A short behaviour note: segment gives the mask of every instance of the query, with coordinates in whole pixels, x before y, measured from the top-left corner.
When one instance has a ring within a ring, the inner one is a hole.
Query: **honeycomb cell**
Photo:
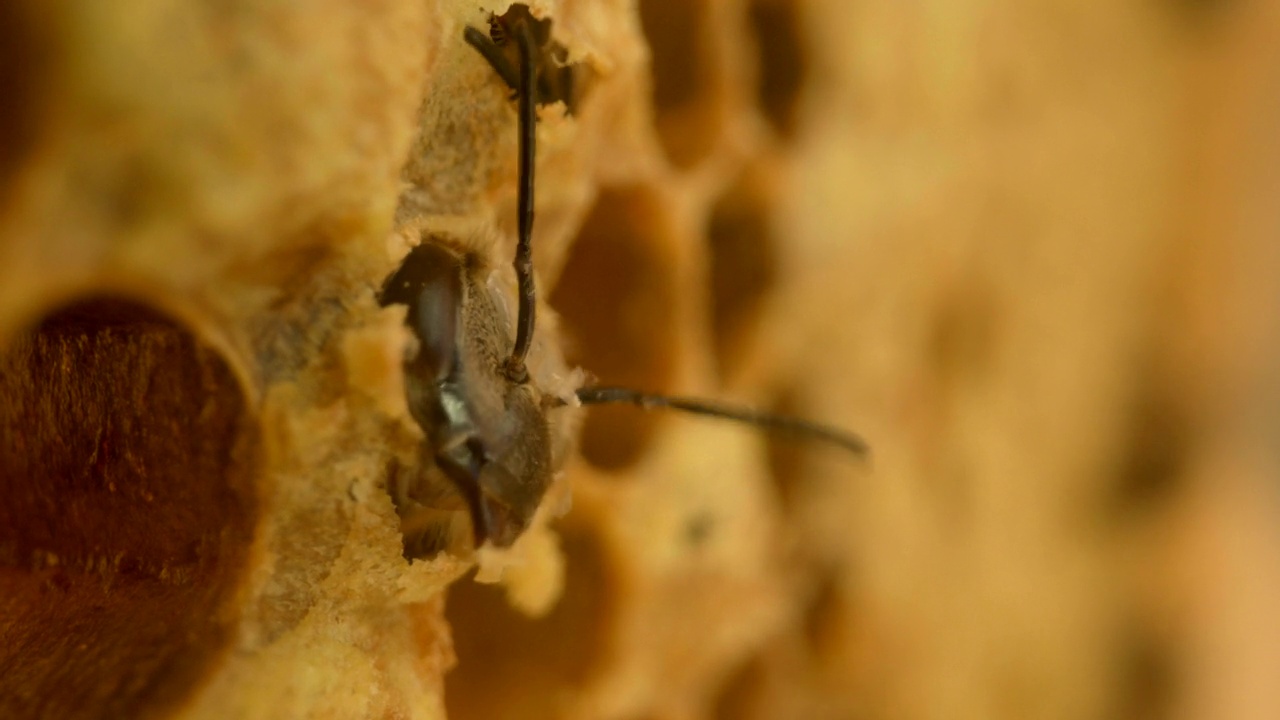
[[[567,560],[564,593],[548,615],[535,620],[512,608],[500,587],[462,580],[450,589],[445,614],[452,628],[458,664],[447,676],[444,689],[449,719],[457,720],[515,717],[531,719],[559,717],[563,702],[592,679],[594,673],[606,666],[611,654],[611,636],[607,624],[617,611],[618,580],[601,550],[597,536],[571,527],[562,533],[562,546]]]
[[[995,297],[988,284],[977,278],[970,278],[953,286],[940,296],[929,330],[927,351],[937,371],[937,377],[947,387],[980,381],[986,377],[1001,339],[1002,317]]]
[[[665,212],[657,197],[641,186],[606,190],[598,199],[579,234],[550,301],[562,316],[568,339],[568,359],[596,377],[601,384],[626,386],[648,391],[663,392],[669,389],[676,365],[676,289],[666,245]],[[592,407],[582,431],[581,451],[584,458],[598,467],[614,470],[633,464],[645,451],[663,419],[663,413],[645,413],[629,407]]]
[[[790,509],[795,505],[808,471],[808,450],[803,443],[796,442],[793,438],[782,437],[772,433],[767,435],[767,456],[770,473],[782,509]],[[794,389],[786,389],[778,395],[768,410],[780,415],[800,417],[799,395]]]
[[[709,39],[710,8],[705,0],[642,0],[639,4],[641,24],[651,51],[652,100],[656,118],[656,130],[669,160],[678,167],[685,168],[695,165],[712,151],[720,131],[721,117],[717,100],[719,91]]]
[[[797,109],[808,72],[808,61],[805,55],[801,11],[796,0],[752,0],[748,6],[748,19],[757,49],[757,100],[764,116],[778,135],[785,139],[794,138],[797,128]]]
[[[255,513],[252,484],[257,442],[241,387],[224,361],[176,322],[137,304],[100,298],[82,302],[49,316],[0,355],[0,540],[0,716],[73,718],[134,716],[179,702],[226,651],[236,614],[230,605],[252,535]]]
[[[1194,32],[1207,34],[1225,23],[1226,18],[1233,10],[1248,4],[1224,0],[1169,0],[1165,5],[1170,8],[1176,20],[1183,24],[1185,28]]]
[[[1127,444],[1122,448],[1116,461],[1117,469],[1114,503],[1117,514],[1139,516],[1154,511],[1177,495],[1185,479],[1187,459],[1192,452],[1197,433],[1193,421],[1177,400],[1173,390],[1165,386],[1149,361],[1135,364],[1127,416]]]
[[[714,205],[707,228],[710,263],[710,284],[712,329],[718,369],[722,381],[730,382],[755,334],[764,300],[776,279],[776,256],[773,239],[769,231],[769,209],[763,196],[748,180],[743,179]]]
[[[1118,690],[1115,717],[1138,718],[1149,720],[1163,720],[1174,717],[1179,684],[1176,658],[1167,643],[1160,638],[1142,621],[1135,621],[1132,627],[1121,633],[1118,642],[1117,670]]]
[[[37,143],[41,127],[41,117],[48,83],[50,51],[37,23],[29,16],[35,13],[27,9],[21,4],[5,3],[0,8],[0,97],[4,97],[6,109],[0,113],[0,191],[4,190],[10,178],[18,169]]]
[[[844,613],[844,598],[839,585],[839,578],[834,572],[828,571],[820,580],[817,587],[805,608],[803,618],[804,635],[808,648],[814,659],[820,662],[828,660],[837,654],[846,633]]]
[[[735,670],[719,690],[714,702],[712,717],[716,720],[750,720],[764,716],[761,711],[763,688],[767,681],[768,671],[763,657],[753,657]]]

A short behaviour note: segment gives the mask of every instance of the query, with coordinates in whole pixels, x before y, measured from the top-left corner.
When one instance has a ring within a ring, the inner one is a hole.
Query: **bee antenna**
[[[536,107],[535,102],[536,64],[534,56],[534,39],[528,22],[519,19],[512,27],[520,55],[519,82],[519,154],[517,211],[518,233],[516,252],[513,264],[517,278],[519,298],[516,339],[511,354],[506,363],[506,373],[511,382],[522,383],[529,381],[525,360],[532,341],[536,315],[536,293],[531,250],[531,242],[534,217],[534,197],[536,146]]]
[[[745,423],[768,430],[825,442],[838,446],[862,458],[869,456],[869,447],[864,439],[857,435],[835,427],[801,419],[708,400],[652,394],[621,387],[601,386],[588,386],[576,390],[577,399],[584,405],[631,404],[644,409],[666,408],[703,416]]]

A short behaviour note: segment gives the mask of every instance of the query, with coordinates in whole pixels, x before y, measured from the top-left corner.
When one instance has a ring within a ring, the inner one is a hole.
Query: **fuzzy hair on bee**
[[[513,318],[506,308],[509,291],[498,268],[487,263],[485,250],[499,245],[448,232],[424,231],[398,268],[385,281],[377,298],[383,306],[404,305],[406,324],[416,341],[403,358],[405,396],[410,413],[423,435],[419,462],[408,466],[392,463],[387,486],[400,517],[405,558],[423,558],[470,543],[471,548],[510,546],[525,532],[543,502],[568,451],[557,439],[571,434],[561,431],[579,405],[631,404],[643,411],[667,409],[741,423],[836,445],[861,458],[869,452],[864,441],[852,433],[816,423],[697,398],[672,397],[627,388],[581,384],[553,362],[535,339],[538,299],[530,245],[534,220],[537,106],[546,102],[569,101],[573,84],[564,85],[564,48],[551,41],[551,20],[534,18],[526,5],[516,4],[505,14],[491,16],[489,34],[468,26],[463,37],[514,92],[518,107],[517,243],[513,266],[518,310]]]

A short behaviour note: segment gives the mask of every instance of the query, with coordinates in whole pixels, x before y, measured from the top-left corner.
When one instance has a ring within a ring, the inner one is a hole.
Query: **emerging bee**
[[[561,57],[551,51],[550,20],[535,20],[524,5],[514,5],[506,15],[490,17],[490,35],[468,27],[465,36],[517,95],[519,120],[518,240],[514,262],[519,300],[515,337],[512,341],[505,317],[486,286],[482,259],[446,237],[427,237],[386,281],[378,298],[382,305],[407,305],[407,323],[419,345],[404,361],[407,400],[412,416],[426,436],[423,461],[433,463],[448,483],[430,482],[428,474],[393,473],[390,491],[401,518],[406,558],[427,557],[444,548],[447,538],[420,517],[436,512],[468,511],[475,548],[488,541],[501,548],[511,545],[527,527],[553,478],[552,445],[547,416],[566,404],[562,398],[535,385],[525,364],[535,329],[536,292],[531,255],[534,197],[536,105],[566,98],[569,87],[551,82],[563,68]],[[662,407],[742,422],[834,443],[862,457],[867,453],[866,443],[854,434],[807,421],[694,399],[669,397],[613,387],[589,386],[575,390],[580,404],[631,403],[645,409]],[[518,53],[514,63],[506,48],[513,40]]]

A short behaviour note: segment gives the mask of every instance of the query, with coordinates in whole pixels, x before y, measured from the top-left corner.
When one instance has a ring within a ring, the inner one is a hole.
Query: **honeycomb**
[[[874,448],[870,461],[698,418],[618,407],[571,411],[553,427],[565,463],[533,526],[510,550],[452,551],[408,563],[386,483],[391,464],[422,462],[404,398],[402,310],[379,308],[375,290],[421,237],[449,235],[486,257],[508,293],[515,232],[516,116],[508,88],[461,37],[510,4],[450,0],[50,3],[20,0],[0,9],[0,601],[0,714],[5,717],[340,718],[1268,718],[1280,713],[1278,465],[1277,219],[1270,205],[1280,187],[1280,12],[1264,0],[855,2],[831,0],[530,0],[580,73],[572,105],[550,102],[539,111],[535,262],[543,300],[533,362],[544,383],[577,383],[568,368],[639,389],[728,399],[859,430]]]

